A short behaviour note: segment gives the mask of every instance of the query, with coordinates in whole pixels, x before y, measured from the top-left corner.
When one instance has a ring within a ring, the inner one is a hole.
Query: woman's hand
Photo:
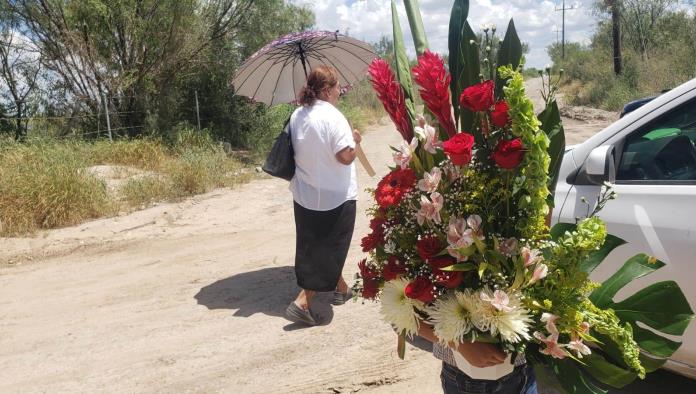
[[[507,356],[503,351],[493,344],[476,342],[463,342],[454,350],[459,352],[470,364],[476,367],[483,368],[500,364],[504,362]]]
[[[356,144],[360,144],[362,139],[359,130],[355,129],[353,131],[353,137]]]

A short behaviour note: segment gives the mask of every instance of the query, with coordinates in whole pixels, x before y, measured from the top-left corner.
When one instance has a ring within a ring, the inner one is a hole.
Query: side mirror
[[[614,158],[614,147],[610,145],[596,147],[590,153],[585,163],[585,173],[588,181],[593,184],[597,185],[601,185],[605,182],[614,183],[616,178],[616,170]]]

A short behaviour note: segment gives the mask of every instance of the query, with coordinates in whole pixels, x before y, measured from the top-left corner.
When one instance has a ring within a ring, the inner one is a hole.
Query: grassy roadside
[[[174,143],[168,144],[156,139],[145,139],[110,143],[106,141],[89,142],[73,141],[37,140],[20,144],[7,140],[0,141],[0,236],[18,236],[32,233],[38,230],[74,225],[90,219],[114,215],[120,212],[137,209],[156,201],[170,201],[206,192],[219,187],[227,187],[247,180],[249,176],[243,171],[240,163],[227,157],[224,151],[207,134],[184,130]],[[98,165],[114,166],[121,174],[115,174],[120,187],[111,191],[106,180],[89,170]]]
[[[40,230],[75,225],[88,220],[144,208],[153,202],[172,201],[245,182],[253,176],[252,167],[262,162],[273,141],[293,107],[288,105],[273,107],[268,118],[263,120],[265,132],[250,139],[247,145],[250,156],[244,163],[227,155],[221,146],[212,139],[209,133],[186,129],[178,131],[171,141],[149,138],[111,142],[104,140],[97,141],[38,139],[20,143],[0,138],[0,237],[28,235]],[[340,102],[339,108],[357,129],[364,131],[384,114],[382,107],[367,82],[355,86]]]

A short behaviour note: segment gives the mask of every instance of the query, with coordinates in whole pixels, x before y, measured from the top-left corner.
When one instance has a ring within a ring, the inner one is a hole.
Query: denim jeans
[[[479,380],[471,378],[456,367],[443,362],[441,377],[442,386],[445,394],[537,394],[537,386],[533,368],[527,364],[516,367],[512,373],[498,380]]]

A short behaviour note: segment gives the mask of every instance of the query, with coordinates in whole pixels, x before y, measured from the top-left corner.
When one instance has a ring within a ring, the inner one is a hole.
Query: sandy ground
[[[379,317],[377,304],[353,302],[337,307],[328,306],[329,294],[320,295],[315,308],[329,323],[305,329],[283,319],[284,309],[297,293],[293,272],[294,226],[290,194],[285,181],[266,178],[231,189],[222,189],[178,203],[160,205],[128,215],[89,222],[76,227],[47,231],[32,238],[0,238],[0,393],[52,392],[118,392],[341,393],[356,392],[385,393],[410,391],[439,393],[439,363],[427,352],[409,344],[404,361],[396,357],[396,337]],[[363,147],[379,175],[370,179],[359,166],[360,189],[374,187],[391,161],[389,146],[397,144],[400,137],[391,125],[374,126],[364,137]],[[363,254],[358,243],[369,227],[364,212],[370,201],[364,191],[360,196],[356,227],[345,270],[350,283]],[[607,123],[598,124],[567,120],[568,144],[580,142]]]

